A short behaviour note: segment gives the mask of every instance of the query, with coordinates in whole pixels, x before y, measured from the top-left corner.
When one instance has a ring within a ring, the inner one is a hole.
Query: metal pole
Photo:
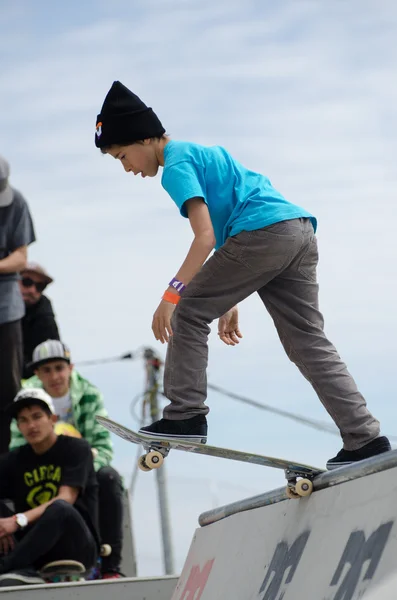
[[[166,479],[165,464],[160,468],[155,470],[156,474],[157,485],[160,515],[161,528],[163,547],[163,562],[166,575],[174,574],[174,563],[168,502]],[[147,348],[144,351],[144,357],[146,361],[147,383],[147,387],[150,405],[150,414],[153,421],[161,419],[161,415],[158,403],[158,379],[161,362],[151,349]]]

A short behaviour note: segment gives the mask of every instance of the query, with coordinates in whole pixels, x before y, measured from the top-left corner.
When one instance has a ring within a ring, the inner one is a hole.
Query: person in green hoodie
[[[118,578],[122,576],[120,569],[122,548],[123,488],[121,476],[110,464],[113,458],[113,448],[109,432],[96,421],[96,415],[107,416],[101,392],[74,369],[68,347],[59,340],[47,340],[34,348],[31,366],[36,374],[23,382],[23,388],[43,388],[52,398],[58,418],[58,424],[64,425],[63,434],[69,428],[73,435],[84,438],[90,445],[92,450],[95,470],[99,486],[99,519],[101,542],[110,545],[112,549],[110,556],[102,557],[101,573],[102,579]],[[11,424],[11,435],[10,450],[26,443],[14,419]]]

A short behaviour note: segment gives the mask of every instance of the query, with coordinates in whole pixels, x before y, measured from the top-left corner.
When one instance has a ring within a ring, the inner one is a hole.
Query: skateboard
[[[48,563],[41,568],[40,574],[47,583],[56,583],[78,581],[84,580],[84,574],[86,570],[83,564],[77,561],[71,560],[59,560]]]
[[[287,481],[286,494],[289,499],[296,499],[310,495],[313,490],[313,478],[325,470],[307,465],[267,456],[207,445],[207,444],[180,439],[155,437],[149,438],[131,430],[124,426],[106,417],[96,416],[97,421],[107,429],[125,440],[143,447],[146,453],[139,458],[138,467],[143,471],[149,471],[161,467],[170,450],[176,450],[195,453],[274,468],[283,470]]]

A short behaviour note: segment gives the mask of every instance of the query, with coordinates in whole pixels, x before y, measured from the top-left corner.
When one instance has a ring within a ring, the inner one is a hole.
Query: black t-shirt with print
[[[44,454],[37,455],[28,444],[15,449],[7,454],[0,456],[0,499],[11,499],[14,503],[16,512],[23,512],[36,507],[49,501],[58,495],[60,486],[65,485],[79,489],[79,495],[74,505],[83,517],[98,543],[99,543],[98,528],[98,487],[96,475],[94,469],[91,448],[85,440],[59,435],[54,445]]]

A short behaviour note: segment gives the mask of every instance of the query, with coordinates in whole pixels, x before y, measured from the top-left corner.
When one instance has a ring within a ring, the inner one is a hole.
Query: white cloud
[[[153,345],[163,356],[165,349],[154,344],[150,329],[152,315],[164,286],[177,269],[191,240],[189,228],[157,181],[139,180],[123,174],[117,162],[101,155],[93,146],[95,118],[113,79],[120,79],[153,107],[173,137],[224,145],[247,166],[263,171],[288,198],[314,212],[319,218],[321,305],[326,318],[326,328],[368,398],[371,407],[384,421],[386,430],[394,421],[394,370],[396,215],[396,88],[395,83],[397,10],[392,0],[325,3],[287,0],[278,3],[232,0],[226,3],[148,0],[137,7],[116,1],[86,6],[74,2],[64,16],[45,2],[35,4],[35,18],[27,1],[8,3],[0,25],[0,52],[5,58],[0,76],[0,152],[10,159],[14,184],[26,195],[33,212],[39,240],[29,253],[47,267],[57,281],[50,290],[64,337],[77,359],[114,355],[142,345]],[[321,419],[327,418],[313,391],[284,355],[271,322],[256,297],[241,305],[241,321],[245,337],[239,349],[221,348],[215,337],[210,343],[210,380],[248,396]],[[211,393],[210,442],[323,464],[339,447],[339,439],[319,434],[241,406]],[[203,479],[223,480],[216,500],[223,504],[238,497],[237,482],[254,493],[283,484],[276,472],[182,455],[169,460],[175,547],[180,568],[200,511],[208,508],[213,500]],[[133,395],[143,387],[143,370],[140,363],[83,369],[103,389],[111,415],[132,425],[127,408]],[[149,536],[139,516],[147,502],[155,512],[154,491],[142,474],[135,498],[136,532],[142,574],[161,571],[161,558],[155,521]],[[127,443],[117,440],[116,464],[126,473],[135,454]],[[177,479],[188,475],[202,483],[186,482],[184,498]]]

